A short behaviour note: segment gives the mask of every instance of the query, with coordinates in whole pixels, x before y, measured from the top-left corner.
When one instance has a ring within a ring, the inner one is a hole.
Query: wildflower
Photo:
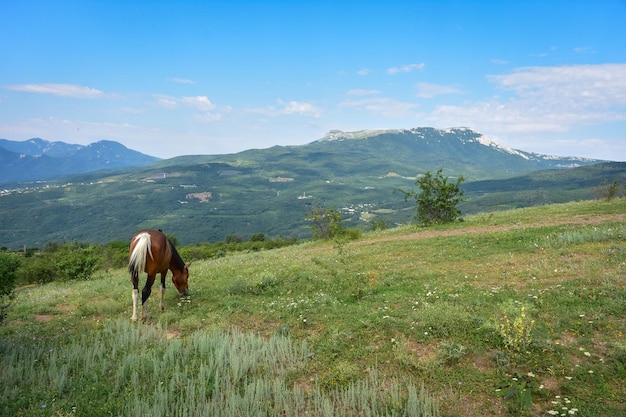
[[[553,415],[559,415],[559,412],[554,410],[550,410],[549,412],[548,410],[548,414]]]
[[[568,380],[572,380],[572,377],[570,376],[566,376],[564,377]]]
[[[589,374],[593,374],[595,372],[593,370],[589,370],[588,372]]]
[[[41,409],[45,409],[46,407],[46,406],[44,403],[42,406],[41,404]]]
[[[584,354],[585,356],[590,357],[591,355],[589,352],[585,351]]]
[[[531,372],[528,372],[527,376],[533,378],[531,377],[535,377],[535,374]]]

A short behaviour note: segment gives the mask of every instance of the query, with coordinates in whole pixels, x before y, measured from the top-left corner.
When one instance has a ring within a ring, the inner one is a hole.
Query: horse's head
[[[177,289],[181,296],[188,296],[188,283],[189,273],[188,268],[190,264],[185,264],[183,269],[173,274],[172,279],[173,283]]]

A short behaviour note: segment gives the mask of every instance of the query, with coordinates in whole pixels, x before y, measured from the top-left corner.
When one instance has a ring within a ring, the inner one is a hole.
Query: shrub
[[[57,271],[50,256],[43,253],[23,259],[24,260],[17,272],[18,281],[22,284],[29,284],[33,283],[44,284],[50,282],[55,281],[57,277]]]
[[[382,219],[376,219],[371,222],[371,230],[373,231],[380,230],[384,230],[388,229],[388,226],[386,222]]]
[[[414,190],[408,191],[402,191],[407,202],[410,197],[414,198],[417,204],[416,211],[416,217],[420,223],[427,225],[452,222],[458,218],[461,212],[457,207],[462,200],[463,192],[460,188],[460,184],[465,180],[462,176],[458,177],[455,183],[448,182],[448,177],[442,176],[442,168],[434,175],[429,171],[419,178],[417,180],[415,184],[421,189],[421,193]]]
[[[76,243],[62,244],[50,243],[46,245],[46,250],[39,254],[25,259],[17,274],[19,281],[25,283],[38,283],[42,284],[58,280],[82,280],[89,279],[94,272],[98,269],[101,259],[96,246]]]
[[[312,208],[311,213],[306,216],[305,219],[310,222],[310,227],[314,238],[329,240],[341,234],[342,230],[342,222],[341,213],[331,208],[324,208],[318,205]]]
[[[342,230],[338,237],[340,237],[346,240],[352,241],[353,240],[357,240],[361,238],[362,236],[362,230],[355,228],[348,228],[350,229],[346,229]]]
[[[85,247],[68,247],[62,250],[55,252],[54,257],[54,262],[57,273],[59,279],[64,280],[85,280],[91,278],[91,275],[97,270],[100,259],[97,255],[93,246]]]
[[[16,272],[20,264],[20,260],[16,254],[5,252],[0,252],[0,323],[3,322],[13,296],[13,291],[15,287],[16,276]]]

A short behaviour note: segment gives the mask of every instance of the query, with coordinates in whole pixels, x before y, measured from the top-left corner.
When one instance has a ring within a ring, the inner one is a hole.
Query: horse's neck
[[[183,268],[184,262],[182,262],[182,259],[175,248],[168,239],[167,243],[169,250],[171,254],[170,258],[169,269],[173,272],[171,273],[183,271]]]

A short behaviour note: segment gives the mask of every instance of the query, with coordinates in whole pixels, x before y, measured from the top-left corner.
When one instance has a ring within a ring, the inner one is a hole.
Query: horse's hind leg
[[[148,275],[148,277],[145,285],[142,291],[142,320],[146,322],[147,316],[147,301],[151,293],[151,289],[153,284],[155,280],[156,274],[152,275]]]
[[[161,277],[160,296],[160,310],[163,311],[165,310],[164,296],[165,290],[165,283],[167,272],[165,273],[161,273]]]

